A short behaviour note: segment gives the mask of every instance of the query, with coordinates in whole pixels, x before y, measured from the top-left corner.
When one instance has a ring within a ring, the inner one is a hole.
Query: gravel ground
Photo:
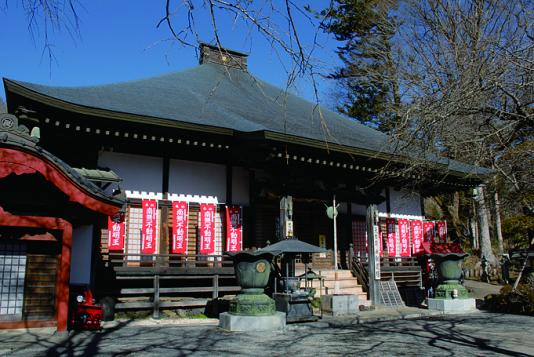
[[[467,316],[435,316],[426,318],[376,322],[356,325],[341,324],[337,327],[324,321],[314,323],[290,325],[284,332],[256,332],[240,333],[223,331],[212,325],[195,326],[187,325],[141,325],[124,321],[105,329],[101,333],[82,332],[72,333],[68,336],[54,335],[51,329],[40,329],[31,331],[15,330],[0,332],[0,355],[19,356],[81,356],[88,355],[117,356],[127,355],[140,356],[179,356],[183,355],[206,356],[280,356],[285,355],[314,356],[353,355],[362,354],[372,356],[534,356],[534,317],[480,313]]]

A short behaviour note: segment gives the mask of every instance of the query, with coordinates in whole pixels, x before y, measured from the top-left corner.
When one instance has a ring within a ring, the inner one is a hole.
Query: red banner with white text
[[[215,222],[216,204],[208,204],[200,203],[200,222],[199,226],[200,232],[200,254],[215,254]]]
[[[447,243],[447,228],[446,221],[438,221],[437,224],[437,228],[439,240],[440,243]]]
[[[396,231],[396,220],[392,218],[386,218],[387,234],[387,244],[388,256],[396,256],[396,242],[397,238]]]
[[[425,242],[435,242],[434,239],[435,239],[434,234],[434,222],[430,221],[428,221],[423,223],[424,241]]]
[[[237,252],[242,250],[242,235],[243,231],[242,224],[242,208],[239,206],[226,206],[226,251],[233,252]]]
[[[172,204],[172,251],[173,254],[187,254],[188,216],[188,202],[180,201],[174,201]]]
[[[142,202],[142,239],[141,254],[154,254],[156,250],[157,224],[157,200],[143,199]]]
[[[117,215],[113,217],[108,217],[108,249],[111,251],[123,251],[124,247],[124,238],[125,226],[124,221],[120,221],[120,219]]]
[[[422,221],[416,220],[410,222],[411,224],[411,231],[413,246],[413,254],[415,255],[419,255],[423,252],[423,248],[422,244],[423,242],[423,238]]]
[[[398,222],[398,226],[400,241],[400,256],[403,257],[407,257],[411,256],[410,238],[409,233],[409,221],[406,219],[399,219]]]

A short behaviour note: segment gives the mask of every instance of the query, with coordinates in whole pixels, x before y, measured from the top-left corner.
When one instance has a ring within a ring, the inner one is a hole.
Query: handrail
[[[232,267],[233,263],[228,256],[219,254],[215,255],[190,254],[153,254],[133,253],[111,252],[109,255],[109,261],[113,267],[117,267],[121,266],[128,267],[138,266],[160,268],[169,267],[181,267],[185,268],[192,267],[210,267],[217,268]]]
[[[369,277],[367,269],[364,266],[358,257],[354,256],[353,256],[351,261],[350,268],[351,271],[361,284],[364,291],[369,291]]]

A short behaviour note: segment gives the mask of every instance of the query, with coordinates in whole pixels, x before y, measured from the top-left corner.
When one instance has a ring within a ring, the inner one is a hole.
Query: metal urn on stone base
[[[462,266],[463,260],[468,254],[461,252],[456,252],[460,248],[452,247],[443,247],[441,253],[434,252],[431,255],[438,268],[440,283],[437,287],[435,293],[435,298],[428,298],[428,308],[432,310],[438,310],[447,313],[459,313],[476,311],[476,304],[475,299],[468,297],[468,291],[460,282],[462,271]]]
[[[252,252],[242,251],[235,253],[227,253],[232,257],[237,281],[241,287],[241,291],[230,304],[229,312],[221,313],[219,317],[219,327],[232,331],[257,331],[280,330],[284,328],[286,323],[285,314],[275,310],[275,301],[265,294],[264,290],[268,283],[271,270],[271,263],[274,256],[273,252]]]

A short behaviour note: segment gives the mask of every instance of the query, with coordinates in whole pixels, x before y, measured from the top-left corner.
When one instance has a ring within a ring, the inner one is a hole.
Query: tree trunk
[[[469,217],[470,224],[470,228],[472,236],[472,248],[475,249],[479,249],[479,237],[478,232],[477,213],[476,208],[474,203],[473,202],[472,209],[472,213],[470,219]]]
[[[479,224],[480,243],[481,257],[486,257],[487,261],[493,266],[498,266],[498,261],[493,253],[491,244],[490,231],[488,216],[488,211],[486,201],[484,195],[484,186],[480,185],[476,190],[477,194],[476,193],[475,199],[477,203],[477,209]]]
[[[498,250],[499,256],[503,256],[501,255],[504,254],[504,249],[502,231],[501,225],[500,210],[500,205],[499,196],[496,188],[494,196],[495,210],[495,224],[496,232],[498,243]]]

